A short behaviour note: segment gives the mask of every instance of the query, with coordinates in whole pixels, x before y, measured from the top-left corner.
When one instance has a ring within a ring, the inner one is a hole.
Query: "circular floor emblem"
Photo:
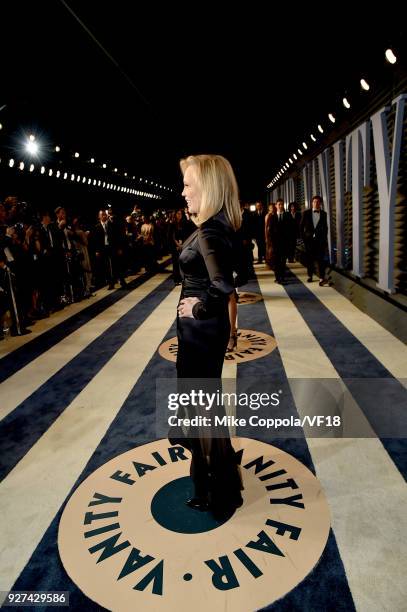
[[[328,506],[319,482],[307,468],[291,455],[266,443],[244,438],[237,438],[232,441],[241,467],[244,485],[244,505],[225,523],[216,523],[211,514],[190,509],[185,503],[192,490],[189,474],[189,455],[182,447],[170,446],[167,440],[161,440],[135,448],[113,459],[95,471],[78,487],[66,505],[59,525],[58,546],[63,565],[71,578],[88,597],[106,609],[118,611],[138,610],[149,611],[162,610],[195,611],[229,609],[237,612],[258,609],[272,603],[293,589],[312,569],[320,558],[326,544],[330,527]]]
[[[262,295],[257,293],[251,292],[239,292],[239,299],[238,304],[240,305],[244,305],[253,304],[257,302],[262,301],[263,299]]]
[[[277,347],[277,342],[273,336],[255,330],[239,329],[236,349],[231,353],[225,354],[225,362],[229,363],[234,362],[239,363],[260,358],[272,352]],[[170,361],[176,362],[178,345],[176,336],[161,344],[159,348],[159,354],[164,358]]]

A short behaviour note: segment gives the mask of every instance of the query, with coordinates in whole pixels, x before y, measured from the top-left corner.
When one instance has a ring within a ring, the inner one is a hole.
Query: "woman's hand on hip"
[[[185,317],[194,318],[192,312],[193,306],[199,302],[201,301],[198,298],[194,297],[189,297],[181,300],[178,306],[178,313],[179,317]]]

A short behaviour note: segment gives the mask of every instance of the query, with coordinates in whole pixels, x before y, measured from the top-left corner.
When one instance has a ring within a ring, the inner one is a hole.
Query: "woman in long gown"
[[[276,214],[275,205],[274,203],[270,203],[268,207],[268,212],[265,218],[265,232],[266,252],[265,261],[268,268],[274,270],[274,263],[273,250],[270,232],[270,225],[273,215]]]
[[[184,390],[192,384],[184,379],[199,379],[200,386],[213,390],[220,384],[224,358],[230,334],[228,310],[229,295],[234,291],[233,272],[233,245],[234,233],[241,225],[241,216],[236,179],[229,162],[220,155],[199,155],[189,157],[181,161],[184,183],[183,195],[186,200],[189,212],[198,229],[185,241],[179,259],[182,281],[182,291],[177,310],[177,331],[178,339],[177,372],[179,384]],[[210,510],[216,518],[228,518],[243,502],[241,494],[242,484],[234,452],[227,429],[212,431],[210,436],[188,437],[180,442],[192,452],[191,474],[195,487],[195,496],[186,503],[196,510]]]

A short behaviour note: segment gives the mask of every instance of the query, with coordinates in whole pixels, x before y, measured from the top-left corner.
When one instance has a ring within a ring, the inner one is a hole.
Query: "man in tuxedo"
[[[300,227],[301,235],[303,239],[306,253],[308,278],[306,282],[312,282],[312,278],[314,270],[314,264],[317,264],[319,279],[319,285],[322,286],[329,284],[325,277],[325,255],[327,247],[327,237],[328,229],[326,212],[322,210],[322,199],[319,195],[312,198],[312,208],[304,211],[302,217]]]
[[[291,227],[291,219],[289,213],[285,212],[284,207],[284,202],[282,199],[278,199],[276,203],[276,213],[271,216],[269,223],[269,232],[273,250],[273,254],[275,265],[275,282],[282,284],[284,283],[287,253]]]

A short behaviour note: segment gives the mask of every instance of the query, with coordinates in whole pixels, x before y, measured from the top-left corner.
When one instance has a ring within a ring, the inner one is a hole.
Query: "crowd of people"
[[[90,224],[60,205],[54,209],[37,210],[11,195],[0,204],[0,340],[5,334],[18,335],[30,333],[30,328],[38,319],[42,319],[74,302],[89,298],[100,288],[106,286],[112,291],[118,282],[123,290],[127,287],[126,277],[144,270],[153,274],[158,268],[158,261],[167,255],[171,255],[173,266],[173,278],[176,285],[181,283],[178,259],[184,242],[196,228],[186,208],[175,210],[158,210],[146,215],[137,204],[127,216],[115,215],[110,206],[99,211],[96,218]],[[314,227],[316,214],[313,209],[321,207],[321,199],[315,196],[312,208],[301,215],[295,203],[291,203],[286,212],[283,199],[269,205],[267,215],[262,203],[255,204],[255,211],[251,210],[249,204],[242,204],[241,252],[249,277],[254,275],[253,241],[257,243],[258,263],[264,262],[274,271],[277,282],[284,282],[286,259],[294,262],[297,240],[303,239],[308,258],[308,274],[311,281],[315,260],[319,268],[320,282],[324,282],[324,261],[326,237],[326,214],[321,211],[321,222]]]
[[[327,252],[327,239],[328,229],[326,212],[322,210],[322,198],[316,194],[312,199],[312,206],[301,213],[295,201],[291,202],[286,210],[284,199],[279,199],[274,203],[269,203],[267,213],[262,203],[256,203],[253,213],[249,213],[249,207],[245,207],[243,211],[243,233],[255,239],[257,245],[258,263],[265,263],[268,268],[274,271],[276,283],[285,284],[286,261],[293,263],[296,259],[299,248],[304,258],[308,274],[307,282],[312,282],[315,271],[318,275],[320,286],[328,284],[325,275]]]
[[[115,215],[110,206],[99,211],[93,221],[83,221],[80,216],[60,206],[53,209],[35,210],[28,204],[11,195],[0,204],[0,339],[6,334],[19,335],[30,333],[30,328],[38,319],[42,319],[72,303],[89,298],[99,289],[105,286],[111,291],[119,282],[121,288],[126,289],[128,276],[144,270],[152,273],[158,269],[158,261],[167,254],[176,253],[183,235],[195,228],[182,212],[159,210],[147,215],[136,205],[128,216]],[[182,223],[178,222],[181,213]]]

